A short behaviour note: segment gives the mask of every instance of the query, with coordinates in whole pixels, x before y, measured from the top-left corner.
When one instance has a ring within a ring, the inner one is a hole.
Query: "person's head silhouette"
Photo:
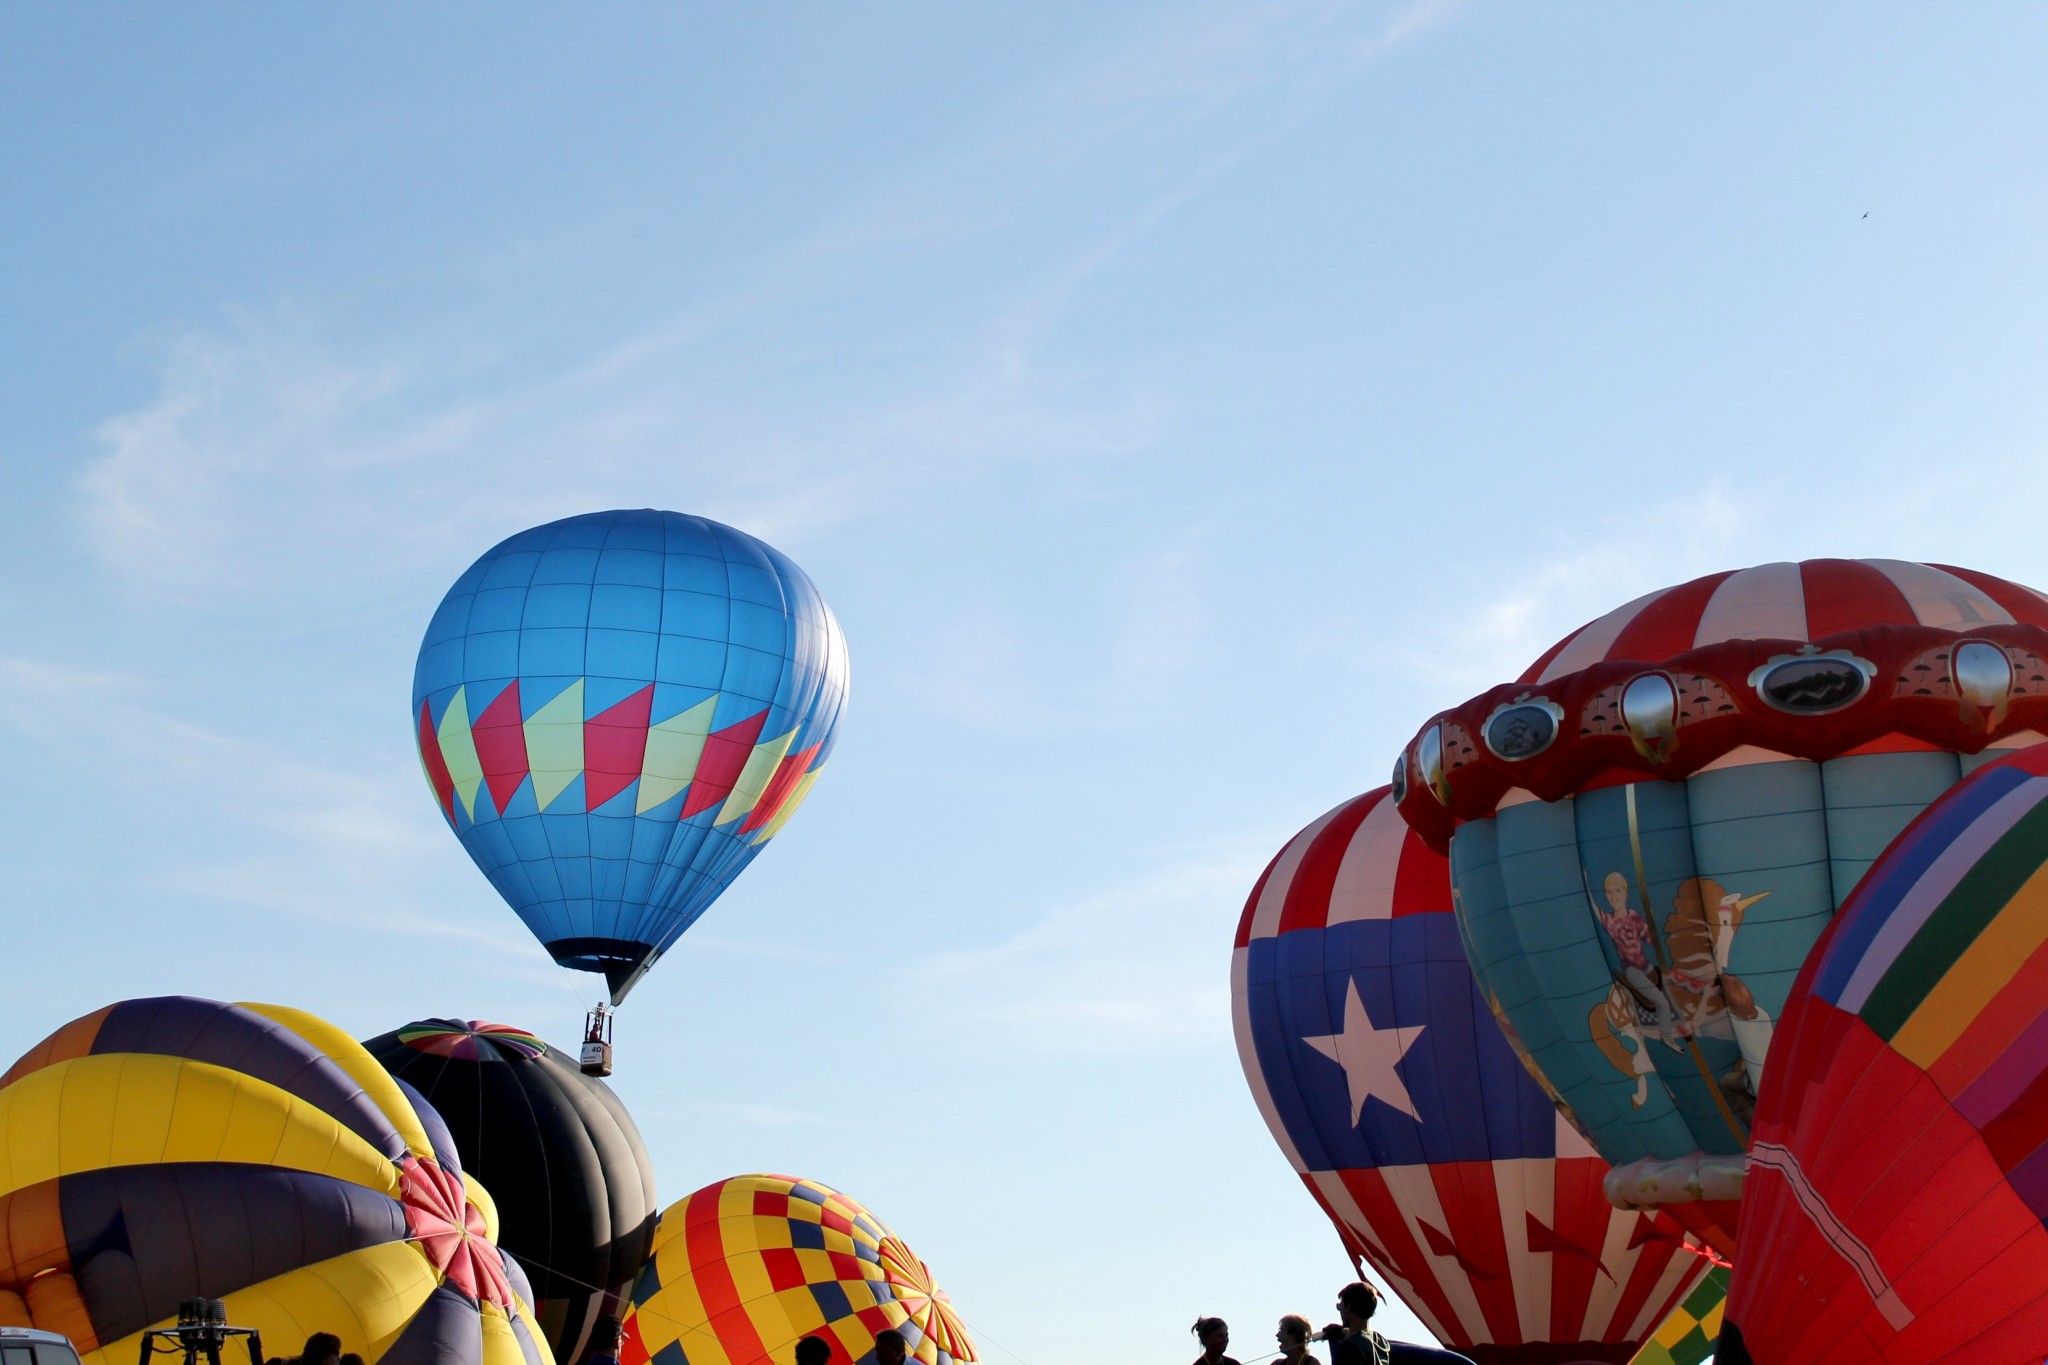
[[[1366,1329],[1378,1305],[1380,1295],[1374,1287],[1364,1282],[1352,1282],[1339,1291],[1337,1305],[1345,1327],[1357,1331]]]

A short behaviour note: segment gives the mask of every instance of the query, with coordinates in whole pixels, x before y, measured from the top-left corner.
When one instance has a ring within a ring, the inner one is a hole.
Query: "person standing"
[[[803,1338],[796,1343],[794,1354],[795,1365],[830,1365],[832,1354],[831,1345],[821,1337],[810,1335]]]
[[[1330,1345],[1330,1365],[1390,1365],[1391,1354],[1388,1342],[1370,1327],[1370,1320],[1378,1305],[1378,1291],[1365,1282],[1353,1282],[1340,1289],[1336,1305],[1341,1322],[1323,1328],[1322,1339]]]
[[[619,1365],[624,1335],[622,1324],[612,1316],[602,1315],[594,1320],[581,1361],[581,1365]]]
[[[1240,1365],[1237,1361],[1224,1353],[1229,1341],[1228,1325],[1220,1317],[1206,1316],[1197,1319],[1190,1330],[1197,1337],[1203,1348],[1203,1354],[1197,1357],[1195,1365]]]
[[[1469,1358],[1454,1352],[1402,1342],[1390,1342],[1369,1325],[1379,1303],[1381,1293],[1368,1283],[1355,1282],[1340,1289],[1337,1306],[1342,1323],[1323,1328],[1322,1339],[1331,1344],[1331,1365],[1473,1365]]]
[[[905,1365],[907,1354],[907,1340],[900,1331],[889,1327],[875,1334],[874,1353],[877,1365]]]
[[[1308,1345],[1313,1333],[1312,1326],[1306,1318],[1299,1315],[1289,1314],[1279,1319],[1275,1339],[1280,1349],[1280,1355],[1287,1365],[1318,1365],[1317,1359],[1308,1353]]]

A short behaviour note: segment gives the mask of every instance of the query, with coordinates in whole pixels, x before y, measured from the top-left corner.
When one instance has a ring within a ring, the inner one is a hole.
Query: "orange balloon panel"
[[[626,1320],[622,1365],[785,1365],[799,1339],[815,1334],[832,1347],[832,1365],[873,1364],[875,1334],[892,1328],[904,1334],[911,1358],[929,1365],[976,1361],[975,1346],[927,1267],[877,1218],[851,1197],[815,1182],[758,1173],[732,1178],[702,1188],[664,1212]]]

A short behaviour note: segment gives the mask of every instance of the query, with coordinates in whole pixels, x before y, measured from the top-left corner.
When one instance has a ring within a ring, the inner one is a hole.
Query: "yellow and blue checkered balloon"
[[[831,1349],[831,1365],[874,1365],[876,1334],[891,1329],[903,1334],[909,1358],[923,1365],[971,1365],[978,1357],[963,1324],[923,1261],[858,1201],[815,1181],[758,1173],[719,1181],[691,1195],[664,1213],[626,1321],[622,1365],[787,1365],[798,1340],[815,1335]]]
[[[1720,1332],[1731,1272],[1729,1266],[1716,1266],[1663,1321],[1630,1361],[1630,1365],[1699,1365],[1714,1354],[1716,1340]]]

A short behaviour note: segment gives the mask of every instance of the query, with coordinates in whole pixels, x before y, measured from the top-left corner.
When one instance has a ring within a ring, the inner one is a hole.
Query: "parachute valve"
[[[609,1006],[601,1002],[588,1012],[584,1037],[580,1051],[580,1069],[584,1074],[596,1077],[607,1077],[613,1072],[612,1015]]]

